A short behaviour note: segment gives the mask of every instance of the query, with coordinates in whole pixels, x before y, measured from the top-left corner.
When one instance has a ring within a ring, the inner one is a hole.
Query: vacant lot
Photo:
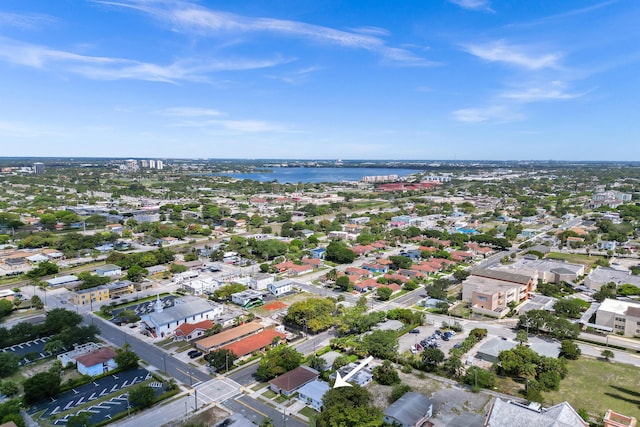
[[[553,252],[551,252],[544,258],[560,260],[564,260],[570,263],[582,264],[591,267],[597,260],[601,259],[605,259],[605,257],[593,255],[576,254]]]
[[[584,408],[593,416],[601,417],[607,409],[611,409],[619,413],[640,418],[640,369],[630,365],[608,362],[584,357],[575,361],[570,361],[568,365],[569,371],[567,377],[561,382],[560,391],[543,393],[547,404],[556,404],[566,400],[576,409]]]

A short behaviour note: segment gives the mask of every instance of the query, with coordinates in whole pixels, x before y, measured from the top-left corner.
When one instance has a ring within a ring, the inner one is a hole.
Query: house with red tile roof
[[[213,328],[214,324],[211,320],[207,319],[203,321],[196,323],[184,323],[180,325],[173,331],[174,339],[179,340],[190,340],[204,335],[207,330]]]
[[[362,268],[354,267],[347,267],[345,271],[346,275],[352,276],[356,276],[367,277],[367,278],[372,277],[372,273],[368,270]]]
[[[371,278],[372,279],[367,279],[354,284],[354,289],[357,291],[361,292],[365,292],[371,289],[377,288],[378,284],[376,280]]]
[[[308,273],[313,272],[314,267],[312,266],[314,265],[295,265],[294,263],[294,265],[288,268],[286,273],[290,276],[297,276]]]
[[[301,261],[303,265],[310,265],[314,267],[315,268],[319,268],[323,266],[323,260],[319,258],[302,258]]]
[[[294,262],[288,260],[281,263],[277,264],[273,266],[277,271],[282,273],[283,272],[287,271],[290,267],[292,267],[296,265]]]
[[[266,347],[273,344],[275,339],[279,337],[280,341],[285,339],[285,334],[278,332],[273,328],[268,328],[256,334],[239,340],[230,344],[223,346],[222,349],[226,349],[232,352],[240,359],[259,351],[263,351]]]
[[[422,252],[426,252],[433,253],[438,251],[438,249],[434,247],[428,246],[419,246],[420,251]]]
[[[403,284],[409,281],[410,279],[409,277],[399,274],[384,274],[386,275],[382,276],[388,280],[398,281]]]
[[[394,263],[390,260],[385,258],[383,259],[379,259],[375,262],[380,265],[384,265],[389,266],[393,264]]]
[[[392,290],[392,294],[393,293],[399,292],[402,289],[400,285],[393,283],[385,284],[381,284],[376,282],[376,289],[383,288],[388,288]]]
[[[423,262],[419,264],[415,264],[410,267],[410,270],[421,272],[425,274],[434,273],[440,270],[427,262]]]
[[[365,255],[375,250],[374,246],[368,245],[357,245],[350,248],[348,248],[358,256],[360,256]]]

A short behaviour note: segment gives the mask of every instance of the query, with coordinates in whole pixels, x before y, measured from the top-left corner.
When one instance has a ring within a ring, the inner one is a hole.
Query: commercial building
[[[45,164],[40,162],[37,162],[33,163],[33,172],[36,174],[44,174],[45,172]]]
[[[222,315],[223,311],[223,306],[197,297],[186,296],[175,300],[175,306],[165,309],[162,307],[162,303],[158,297],[154,312],[147,314],[141,316],[142,321],[146,324],[149,331],[154,337],[164,337],[173,333],[174,329],[183,323],[192,322],[199,322],[207,319],[212,320]]]
[[[463,301],[470,303],[472,310],[485,315],[501,318],[507,314],[509,310],[508,305],[512,302],[516,304],[528,298],[534,289],[537,276],[525,274],[520,274],[496,270],[484,269],[476,269],[462,284],[462,297]]]
[[[102,301],[106,301],[110,299],[109,289],[105,285],[92,288],[74,291],[71,295],[72,296],[71,300],[73,304],[78,306],[82,306],[96,302]]]
[[[431,400],[421,394],[413,392],[407,392],[402,397],[386,408],[383,412],[384,416],[383,421],[394,426],[403,427],[422,427],[432,415],[433,411],[433,404]]]
[[[631,302],[612,299],[605,299],[596,312],[596,325],[603,326],[608,329],[610,328],[614,333],[618,333],[627,336],[633,336],[640,335],[640,303]]]

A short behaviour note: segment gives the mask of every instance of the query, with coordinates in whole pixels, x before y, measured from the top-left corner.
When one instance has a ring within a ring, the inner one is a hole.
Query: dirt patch
[[[271,311],[283,309],[287,307],[287,305],[282,302],[278,301],[274,301],[274,302],[268,304],[263,307],[264,308],[267,310]]]
[[[220,408],[214,407],[198,414],[190,417],[185,420],[169,422],[161,427],[177,427],[189,425],[201,425],[210,426],[214,425],[225,418],[229,416],[228,412]]]
[[[420,393],[426,396],[430,396],[437,391],[449,386],[445,384],[427,377],[419,371],[415,370],[410,374],[406,374],[400,371],[398,373],[402,383],[410,386],[413,391]],[[389,404],[389,397],[392,391],[392,386],[385,386],[375,383],[371,383],[373,384],[367,387],[373,396],[375,406],[382,409],[386,408]]]

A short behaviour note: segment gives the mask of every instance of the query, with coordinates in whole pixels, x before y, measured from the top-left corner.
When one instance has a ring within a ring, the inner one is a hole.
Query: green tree
[[[438,348],[433,348],[429,347],[422,351],[422,363],[425,369],[429,371],[433,371],[445,360],[445,356],[443,352]]]
[[[67,423],[67,427],[85,427],[90,425],[90,420],[92,413],[83,411],[69,417]]]
[[[316,423],[316,427],[376,427],[382,425],[382,412],[378,409],[370,404],[373,400],[371,394],[365,389],[357,385],[350,387],[333,388],[327,391],[323,397],[323,410],[318,416]]]
[[[397,383],[399,384],[394,384],[392,391],[389,397],[389,403],[392,403],[401,398],[403,395],[412,390],[410,386],[406,384],[402,383]]]
[[[18,371],[20,358],[17,354],[8,352],[0,352],[0,377],[6,377],[11,375]]]
[[[388,301],[390,298],[393,292],[391,288],[385,287],[378,287],[376,293],[378,297],[381,301]]]
[[[528,335],[526,331],[527,330],[520,329],[522,330],[518,330],[516,334],[516,340],[520,343],[518,344],[523,345],[523,343],[528,342]]]
[[[347,247],[343,242],[330,242],[326,249],[325,257],[327,260],[335,262],[341,264],[349,264],[353,262],[356,258],[356,254]]]
[[[235,361],[239,358],[231,350],[225,349],[218,349],[220,350],[211,351],[209,354],[205,355],[205,360],[209,361],[209,366],[215,369],[216,372],[226,372],[229,368],[233,368]]]
[[[373,379],[380,384],[385,385],[391,385],[401,382],[397,371],[389,360],[385,360],[382,365],[374,366],[373,373]]]
[[[317,370],[317,371],[321,372],[327,369],[326,363],[325,359],[315,353],[313,353],[307,357],[306,364],[313,369]]]
[[[119,368],[124,369],[128,369],[137,367],[139,362],[139,357],[131,348],[129,344],[126,344],[122,347],[117,349],[116,352],[117,353],[114,359]]]
[[[38,309],[42,309],[44,308],[44,304],[41,298],[37,295],[33,295],[31,299],[31,304],[34,308]]]
[[[474,390],[477,390],[481,388],[485,388],[490,389],[494,387],[496,382],[496,375],[492,372],[475,366],[471,366],[467,371],[464,377],[463,382],[473,387]]]
[[[403,269],[407,269],[411,267],[412,265],[412,259],[408,257],[399,255],[401,256],[390,256],[389,259],[393,264],[392,263],[392,267],[394,270]]]
[[[44,346],[43,350],[47,353],[56,354],[61,351],[64,350],[64,344],[62,340],[49,340]]]
[[[462,362],[460,357],[453,355],[446,359],[443,365],[444,370],[453,378],[457,378],[460,376],[464,369]]]
[[[354,288],[348,276],[344,275],[345,276],[340,276],[336,281],[336,285],[343,291],[350,291]]]
[[[5,395],[11,397],[17,395],[19,391],[19,387],[17,383],[13,381],[4,381],[0,386],[0,392]]]
[[[142,281],[144,277],[148,275],[148,270],[138,265],[132,265],[127,271],[127,279],[133,282],[137,283]]]
[[[562,340],[561,347],[560,356],[568,359],[573,360],[578,359],[581,354],[581,350],[577,344],[571,340]]]
[[[14,306],[11,301],[5,299],[1,299],[0,302],[0,317],[2,317],[6,316],[11,313],[14,309]]]
[[[362,344],[364,349],[372,356],[383,359],[392,359],[396,357],[398,348],[398,339],[395,331],[375,330],[362,338]]]
[[[40,372],[27,379],[23,382],[24,398],[25,403],[30,405],[46,398],[54,396],[60,391],[60,378],[57,374],[49,372]]]
[[[134,387],[130,390],[128,398],[129,402],[132,406],[140,408],[144,408],[148,407],[152,405],[155,398],[155,393],[154,389],[150,386],[146,385],[142,385]]]
[[[264,381],[267,381],[296,368],[301,365],[304,359],[303,354],[299,352],[294,348],[282,345],[267,351],[260,361],[256,374],[257,377]]]
[[[615,355],[612,350],[606,349],[601,352],[601,356],[608,362],[609,361],[615,357]]]

